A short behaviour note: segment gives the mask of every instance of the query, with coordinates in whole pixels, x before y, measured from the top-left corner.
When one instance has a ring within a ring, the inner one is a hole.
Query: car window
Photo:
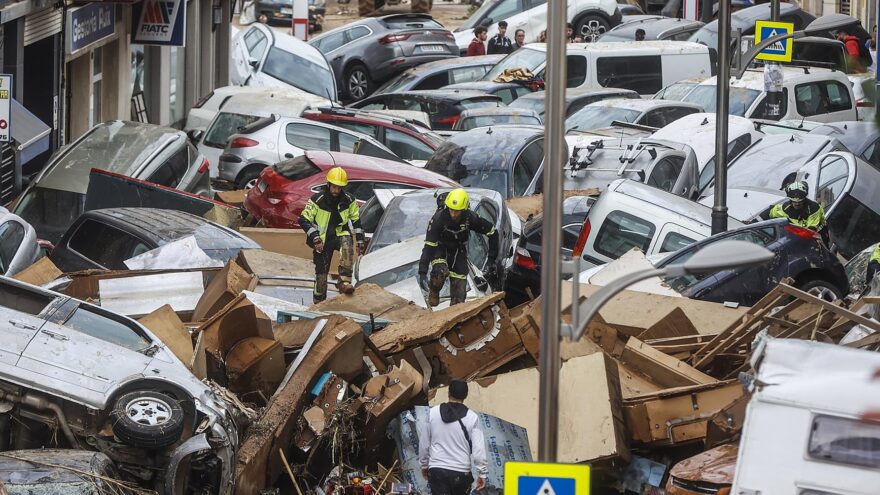
[[[126,270],[127,266],[122,262],[130,258],[135,251],[144,252],[144,248],[150,249],[143,241],[125,232],[100,222],[88,218],[77,229],[68,242],[69,248],[95,263],[107,269]]]
[[[651,171],[651,173],[646,182],[649,185],[668,192],[672,190],[681,172],[684,162],[684,158],[679,156],[673,156],[662,159],[655,164]]]
[[[580,86],[585,82],[587,75],[587,58],[579,55],[567,55],[567,87],[571,88]]]
[[[449,73],[445,71],[442,71],[425,78],[413,87],[414,90],[423,90],[438,89],[450,84]],[[460,82],[462,81],[455,80],[452,82]]]
[[[809,83],[796,86],[795,91],[796,107],[800,115],[807,117],[820,114],[827,113],[823,100],[822,93],[818,83]]]
[[[338,143],[339,147],[338,151],[343,152],[349,153],[353,153],[357,144],[360,140],[359,138],[351,134],[346,133],[342,132],[334,131],[338,136]]]
[[[418,100],[413,98],[393,97],[386,100],[386,108],[393,110],[422,111],[423,111],[422,103]]]
[[[847,181],[849,168],[847,161],[842,156],[830,155],[822,161],[819,173],[817,193],[817,201],[827,210],[837,199],[843,191]]]
[[[384,213],[384,209],[378,199],[373,197],[360,207],[360,220],[362,227],[366,233],[370,234],[374,233],[378,224]]]
[[[836,81],[824,81],[821,85],[823,92],[823,96],[826,97],[825,103],[828,112],[836,112],[849,110],[853,107],[848,88],[841,83]]]
[[[845,465],[872,468],[880,468],[880,425],[855,419],[822,415],[816,415],[811,426],[808,453],[809,457],[824,463],[831,462]]]
[[[676,232],[671,232],[666,235],[660,248],[660,252],[673,252],[685,247],[695,242],[696,240]]]
[[[521,196],[525,194],[528,187],[531,183],[544,159],[543,139],[540,139],[526,146],[516,159],[513,170],[513,196]]]
[[[776,237],[776,232],[774,227],[767,227],[759,229],[753,229],[747,230],[723,237],[723,240],[735,240],[747,242],[761,246],[768,246]],[[666,283],[676,291],[682,292],[711,275],[710,273],[700,273],[696,274],[691,274],[665,279]],[[664,260],[664,264],[672,263],[681,264],[685,262],[695,253],[709,244],[705,243],[669,260]],[[688,245],[696,241],[691,241]]]
[[[262,72],[285,83],[307,92],[323,97],[334,94],[336,90],[334,76],[329,66],[319,64],[295,54],[281,49],[273,45],[269,50],[266,60],[262,67]]]
[[[462,100],[460,103],[461,106],[466,109],[487,108],[492,108],[502,106],[498,100],[485,98],[475,98],[471,99]],[[432,114],[437,112],[431,112]]]
[[[358,39],[362,38],[370,34],[370,29],[364,26],[356,26],[346,32],[348,42],[354,41]]]
[[[788,94],[788,89],[784,87],[781,96],[773,96],[766,94],[756,106],[754,110],[751,114],[750,118],[757,119],[772,120],[777,121],[781,119],[787,114]]]
[[[20,247],[25,235],[24,227],[19,223],[12,221],[8,221],[0,225],[0,274],[5,273],[9,268],[14,258]]]
[[[92,337],[132,350],[139,351],[146,349],[151,342],[128,325],[100,314],[86,306],[79,306],[62,325]]]
[[[268,45],[268,40],[264,33],[263,34],[259,28],[254,27],[246,34],[245,39],[247,50],[252,58],[259,60],[265,52]]]
[[[728,148],[728,163],[732,162],[737,157],[751,144],[752,138],[750,134],[746,134],[731,142]],[[713,155],[707,162],[700,173],[699,182],[699,189],[701,190],[705,188],[714,177],[715,160]]]
[[[876,168],[880,169],[880,140],[877,140],[868,146],[862,156],[862,158],[866,160]]]
[[[226,147],[229,137],[233,134],[239,133],[242,128],[260,119],[258,116],[225,112],[221,112],[216,117],[207,132],[204,139],[204,144],[208,146],[221,149]]]
[[[334,125],[356,132],[370,136],[374,138],[378,138],[379,126],[358,122],[340,120],[332,122]]]
[[[510,88],[505,88],[501,90],[494,93],[497,96],[501,98],[501,101],[505,106],[514,100],[514,96]]]
[[[601,57],[596,60],[597,80],[601,86],[629,89],[642,94],[654,94],[663,87],[661,56],[624,56]]]
[[[865,206],[850,195],[844,195],[835,209],[835,214],[827,218],[831,237],[838,246],[840,254],[845,258],[849,259],[870,245],[875,244],[880,237],[880,215]]]
[[[314,164],[306,155],[301,155],[292,159],[283,161],[274,166],[275,171],[287,179],[293,181],[298,181],[315,175],[321,172],[321,169]]]
[[[297,123],[288,123],[285,132],[288,143],[299,148],[306,150],[331,150],[331,136],[330,129],[313,125]]]
[[[433,150],[420,140],[407,134],[388,128],[385,133],[386,141],[386,146],[399,157],[405,160],[428,160],[433,154]]]
[[[564,226],[563,228],[562,247],[563,251],[569,253],[573,250],[578,238],[583,225],[582,223],[577,223]]]
[[[318,40],[311,45],[315,46],[320,51],[325,54],[337,49],[345,44],[345,36],[344,32],[340,31],[335,33],[331,33],[319,40]]]
[[[157,168],[146,181],[169,187],[175,188],[180,184],[188,169],[190,161],[187,147],[183,147]]]
[[[488,245],[486,239],[483,235],[476,233],[471,233],[468,242],[468,257],[471,263],[481,270],[485,267],[486,262],[488,258]],[[490,210],[486,202],[482,202],[474,209],[478,216],[494,225],[495,219],[494,211]]]
[[[617,258],[634,248],[638,248],[646,254],[657,226],[650,222],[621,211],[612,211],[605,219],[597,235],[594,248],[596,252],[613,259]]]
[[[681,31],[670,36],[664,39],[675,41],[687,41],[693,35],[694,31]]]
[[[490,18],[495,23],[508,18],[520,12],[522,12],[523,8],[522,2],[518,0],[501,0],[487,13],[486,18]]]
[[[374,196],[374,185],[372,182],[364,181],[350,181],[348,186],[346,187],[346,191],[353,196],[357,201],[365,202]]]

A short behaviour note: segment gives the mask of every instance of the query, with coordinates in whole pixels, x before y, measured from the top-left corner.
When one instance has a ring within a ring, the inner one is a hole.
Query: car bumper
[[[457,54],[449,53],[443,54],[418,55],[395,57],[387,60],[375,68],[371,69],[371,76],[375,82],[383,82],[389,79],[395,75],[408,69],[425,63],[452,58],[457,58]]]
[[[219,179],[225,180],[231,182],[235,182],[239,174],[247,165],[247,161],[244,159],[234,154],[224,153],[219,158],[217,167],[218,171],[217,175]]]
[[[298,207],[289,203],[270,204],[265,197],[253,194],[248,194],[245,198],[244,205],[246,210],[259,222],[271,228],[300,228],[299,223],[299,218],[302,211],[302,204]]]

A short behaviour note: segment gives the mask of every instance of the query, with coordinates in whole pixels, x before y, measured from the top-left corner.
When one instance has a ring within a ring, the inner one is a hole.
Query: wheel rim
[[[594,42],[606,31],[606,28],[602,22],[596,19],[592,19],[584,23],[581,29],[581,36],[585,41]]]
[[[254,178],[249,180],[244,184],[244,188],[245,190],[249,190],[255,187],[256,187],[257,184],[259,180],[258,178]]]
[[[366,96],[367,86],[367,78],[365,72],[358,70],[354,70],[349,77],[349,93],[353,98],[361,99]]]
[[[837,298],[836,294],[830,289],[825,287],[818,286],[811,288],[808,292],[809,294],[826,301],[831,302],[835,301]]]
[[[259,22],[264,24],[268,22],[268,16],[264,14],[261,14],[258,18],[258,20]]]
[[[129,402],[126,407],[126,412],[130,420],[143,425],[152,426],[157,426],[162,425],[168,422],[172,415],[170,404],[160,399],[151,397],[143,397]]]

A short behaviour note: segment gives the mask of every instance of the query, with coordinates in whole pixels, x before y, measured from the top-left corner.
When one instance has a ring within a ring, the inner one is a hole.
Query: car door
[[[103,394],[131,377],[143,374],[152,359],[142,352],[153,344],[150,339],[135,330],[134,324],[112,314],[74,300],[69,300],[53,314],[27,346],[18,363],[18,367],[44,377],[43,385],[72,394]]]
[[[239,85],[246,85],[253,74],[256,70],[252,64],[260,66],[268,50],[268,46],[270,41],[267,35],[257,26],[253,26],[239,39],[234,50],[237,56],[235,63],[235,69],[233,83]]]
[[[345,50],[341,48],[346,44],[346,30],[337,30],[339,31],[329,33],[320,39],[312,43],[325,57],[329,62],[338,81],[341,82],[345,59]]]
[[[827,81],[817,81],[796,85],[794,91],[795,105],[798,113],[798,117],[819,122],[834,122],[848,120],[856,120],[857,116],[852,95],[851,88],[838,81],[829,80]]]
[[[190,161],[189,151],[187,146],[182,146],[168,158],[151,170],[147,169],[149,175],[143,180],[166,187],[177,188],[181,185],[186,174],[189,169]]]
[[[8,365],[16,365],[21,355],[39,330],[45,323],[44,315],[53,310],[56,298],[40,291],[22,287],[15,283],[3,281],[0,285],[0,294],[6,299],[15,303],[0,306],[0,321],[4,327],[3,332],[3,337],[0,341],[0,363]]]

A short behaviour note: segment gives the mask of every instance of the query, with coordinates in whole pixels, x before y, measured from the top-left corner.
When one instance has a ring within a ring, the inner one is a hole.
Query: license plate
[[[261,181],[260,181],[257,186],[258,191],[261,193],[263,193],[266,189],[267,185],[265,182]]]
[[[281,10],[281,14],[288,15],[292,15],[292,9],[282,8]]]
[[[418,47],[419,51],[423,53],[447,52],[445,45],[433,44],[431,45],[421,45]]]

